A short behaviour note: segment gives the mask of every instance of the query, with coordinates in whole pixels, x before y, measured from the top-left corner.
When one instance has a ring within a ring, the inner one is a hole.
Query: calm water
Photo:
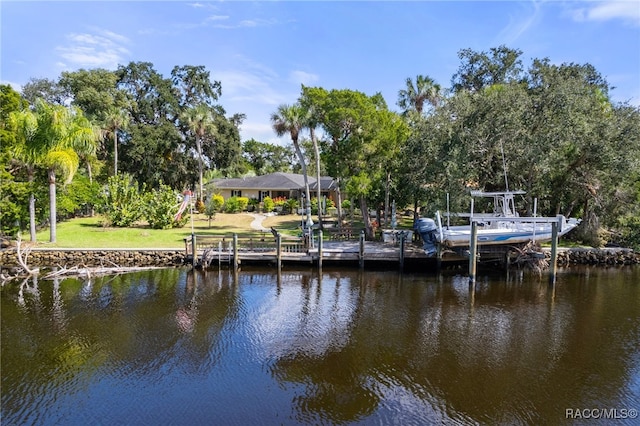
[[[80,281],[70,279],[3,286],[1,294],[1,425],[130,425],[431,424],[639,424],[633,410],[640,409],[640,267],[620,269],[562,269],[554,289],[544,279],[524,274],[481,276],[473,291],[464,275],[403,274],[354,270],[284,271],[279,277],[274,269],[198,273],[173,269]],[[606,409],[605,416],[619,417],[613,420],[567,419],[567,410],[579,410],[584,415],[604,415],[594,409]]]

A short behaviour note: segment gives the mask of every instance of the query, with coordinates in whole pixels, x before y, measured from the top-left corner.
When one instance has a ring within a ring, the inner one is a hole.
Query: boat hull
[[[547,242],[552,240],[552,232],[550,224],[549,226],[523,227],[515,228],[517,227],[486,229],[478,226],[477,235],[477,245],[511,245],[525,243],[532,241],[541,242]],[[471,226],[458,226],[447,229],[443,229],[442,232],[438,237],[440,244],[447,247],[469,247],[471,240]],[[562,236],[575,228],[576,224],[570,223],[566,223],[557,236]]]

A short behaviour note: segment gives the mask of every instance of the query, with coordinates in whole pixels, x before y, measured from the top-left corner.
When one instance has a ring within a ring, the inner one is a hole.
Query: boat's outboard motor
[[[421,236],[424,243],[423,248],[427,255],[434,255],[437,251],[437,227],[435,221],[429,218],[420,218],[414,223],[414,228]]]

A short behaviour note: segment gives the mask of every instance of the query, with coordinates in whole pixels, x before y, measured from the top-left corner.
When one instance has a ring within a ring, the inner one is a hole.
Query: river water
[[[184,269],[170,269],[83,280],[72,279],[6,284],[1,291],[1,425],[234,425],[343,424],[380,425],[469,424],[638,424],[637,411],[640,407],[640,267],[560,269],[556,285],[550,288],[545,277],[518,272],[482,275],[471,289],[466,276],[452,272],[436,275],[343,269],[337,270],[284,270],[280,275],[273,269],[195,272]]]

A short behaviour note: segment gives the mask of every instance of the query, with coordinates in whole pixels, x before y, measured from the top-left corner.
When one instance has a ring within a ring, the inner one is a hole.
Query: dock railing
[[[308,250],[303,239],[304,238],[285,236],[279,233],[264,232],[260,234],[201,235],[194,234],[184,239],[186,257],[191,258],[194,266],[198,263],[199,259],[205,252],[211,256],[225,256],[225,260],[231,262],[232,260],[237,262],[238,257],[238,253],[258,253],[278,255],[282,253],[306,253]]]

